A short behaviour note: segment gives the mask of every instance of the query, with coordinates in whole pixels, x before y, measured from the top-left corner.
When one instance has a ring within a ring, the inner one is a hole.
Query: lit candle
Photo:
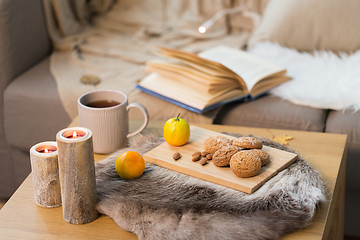
[[[40,153],[51,153],[57,151],[57,147],[55,146],[47,145],[43,145],[45,146],[41,146],[36,149],[35,150]]]
[[[32,177],[34,193],[35,203],[42,207],[56,207],[61,205],[61,201],[60,184],[58,168],[58,157],[57,146],[56,142],[44,142],[34,145],[30,150],[30,156],[32,172]]]
[[[83,131],[79,130],[69,130],[65,132],[64,131],[63,136],[69,139],[76,139],[84,137],[87,134]]]
[[[73,224],[82,224],[92,222],[97,218],[98,214],[95,208],[96,206],[96,190],[95,171],[92,132],[89,129],[80,127],[64,129],[58,132],[56,138],[57,139],[59,163],[59,174],[61,185],[62,206],[64,220]]]

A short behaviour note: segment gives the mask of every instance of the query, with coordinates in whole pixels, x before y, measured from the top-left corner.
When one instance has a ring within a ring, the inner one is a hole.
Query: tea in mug
[[[113,100],[97,100],[99,101],[95,101],[87,103],[86,106],[94,108],[103,108],[112,107],[120,104],[121,103]]]

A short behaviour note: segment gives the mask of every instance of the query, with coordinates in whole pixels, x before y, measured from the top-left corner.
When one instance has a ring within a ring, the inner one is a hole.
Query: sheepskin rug
[[[271,94],[278,96],[293,103],[317,108],[338,110],[349,109],[356,111],[360,111],[360,49],[352,54],[341,53],[337,55],[330,51],[315,51],[311,53],[303,52],[299,52],[294,49],[286,48],[274,43],[265,42],[257,44],[248,52],[272,61],[286,68],[288,73],[293,79],[277,87],[270,91]]]
[[[149,137],[139,136],[128,148],[121,151],[96,164],[97,198],[98,196],[97,210],[113,219],[120,227],[137,235],[139,239],[225,239],[276,239],[287,233],[306,227],[311,221],[315,213],[316,208],[325,198],[324,186],[318,172],[312,169],[301,156],[289,167],[278,174],[267,182],[255,192],[250,195],[150,164],[146,164],[145,172],[140,178],[133,180],[123,180],[117,174],[114,167],[116,158],[123,151],[133,150],[143,154],[161,143],[163,139],[159,137]],[[265,145],[291,151],[283,146],[266,139],[261,139]]]

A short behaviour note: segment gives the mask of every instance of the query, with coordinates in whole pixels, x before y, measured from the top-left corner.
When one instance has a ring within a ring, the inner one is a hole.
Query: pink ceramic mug
[[[147,126],[149,119],[148,113],[145,107],[138,103],[132,103],[128,105],[128,98],[124,92],[113,90],[98,90],[82,95],[78,100],[78,106],[80,126],[90,129],[93,133],[93,145],[95,153],[106,154],[113,152],[118,149],[126,146],[128,142],[128,138],[139,133]],[[137,108],[144,114],[144,122],[140,128],[130,133],[129,132],[129,122],[128,111],[132,108]]]

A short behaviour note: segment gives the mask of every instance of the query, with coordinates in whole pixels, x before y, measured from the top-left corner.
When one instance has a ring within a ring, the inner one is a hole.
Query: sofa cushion
[[[0,77],[0,87],[2,91],[10,81],[21,73],[33,66],[51,52],[51,44],[47,32],[44,13],[41,0],[20,0],[16,1],[10,0],[1,0],[0,3]]]
[[[347,172],[346,187],[350,189],[356,189],[360,192],[360,158],[359,160],[360,152],[360,112],[355,112],[351,110],[346,110],[342,111],[331,111],[328,116],[326,123],[325,132],[331,133],[348,134],[347,143],[348,154],[347,157],[347,165],[346,170]]]
[[[263,18],[261,23],[254,33],[250,40],[249,46],[251,47],[260,41],[271,41],[276,42],[283,46],[296,49],[301,51],[324,50],[352,52],[360,48],[360,31],[358,31],[358,25],[360,21],[360,16],[359,12],[360,6],[360,1],[356,0],[349,0],[345,1],[337,0],[319,0],[315,1],[311,0],[271,0],[264,13]]]
[[[293,104],[278,97],[268,95],[249,102],[245,102],[240,104],[235,102],[227,105],[221,110],[214,122],[218,124],[237,125],[252,127],[273,128],[323,132],[327,113],[325,110],[312,108]]]
[[[51,47],[50,41],[47,32],[42,9],[42,0],[0,0],[0,113],[0,172],[0,198],[6,198],[10,196],[15,189],[13,171],[14,168],[11,161],[11,156],[9,151],[9,147],[5,139],[5,132],[3,126],[4,120],[3,115],[4,95],[4,90],[9,83],[17,76],[49,54]]]
[[[330,111],[326,122],[326,127],[325,132],[334,133],[347,134],[348,136],[348,143],[352,146],[360,148],[360,111],[354,112],[356,111],[350,110],[345,110],[343,111]]]
[[[70,123],[70,119],[63,106],[58,93],[55,81],[49,70],[49,58],[47,58],[37,65],[17,78],[6,88],[5,93],[4,117],[5,133],[8,143],[19,148],[28,150],[33,145],[39,142],[50,140],[54,141],[58,131],[65,127]]]
[[[4,143],[6,142],[1,141],[0,150],[0,171],[1,169],[0,178],[0,199],[5,199],[9,198],[16,189],[17,185],[15,183],[15,178],[13,172],[14,168],[13,164],[11,160],[11,156],[9,151],[9,147]],[[3,138],[5,139],[4,135]]]

